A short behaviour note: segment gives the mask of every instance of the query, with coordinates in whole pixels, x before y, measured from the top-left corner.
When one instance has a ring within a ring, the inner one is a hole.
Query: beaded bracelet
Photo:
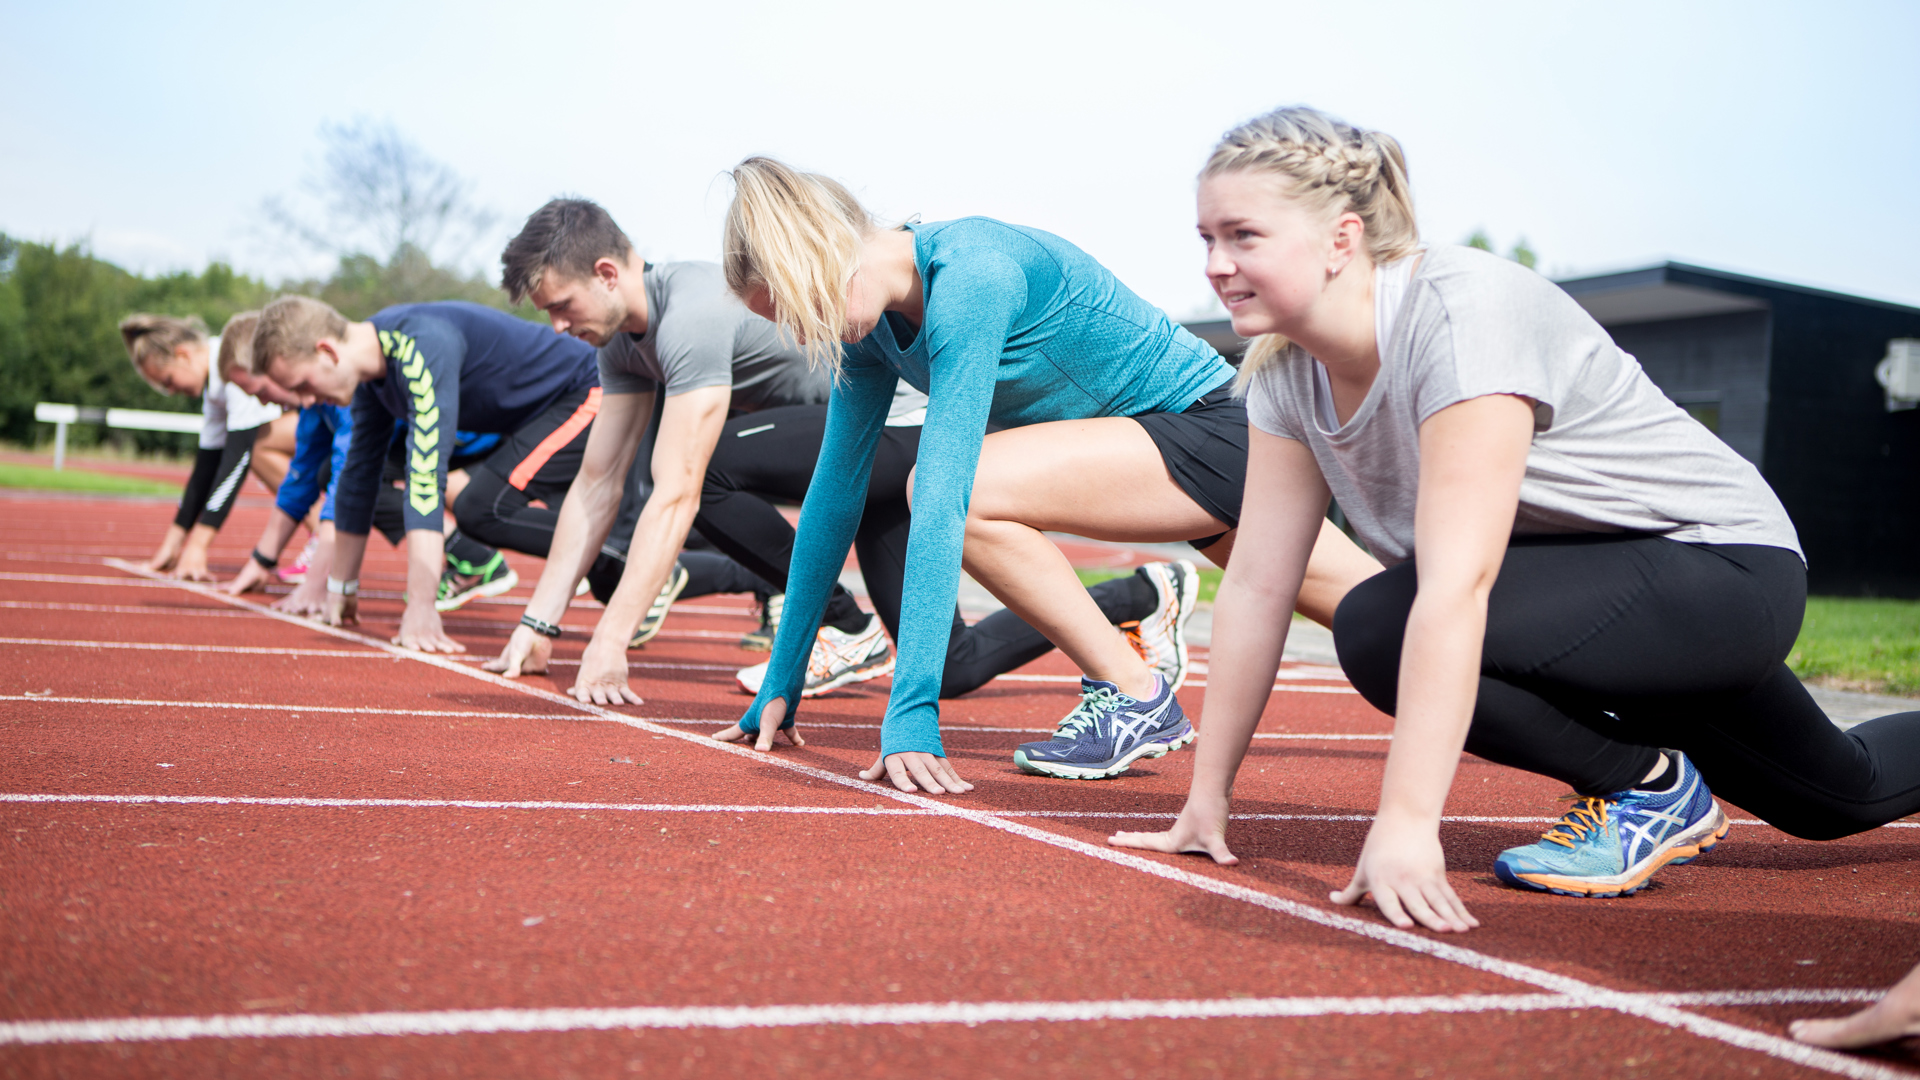
[[[520,620],[520,624],[529,628],[541,635],[550,638],[556,638],[560,636],[562,631],[558,625],[541,620],[529,614],[523,614]]]

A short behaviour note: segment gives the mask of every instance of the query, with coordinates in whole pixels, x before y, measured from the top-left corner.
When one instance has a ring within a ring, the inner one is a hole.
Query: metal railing
[[[201,414],[134,409],[87,407],[65,404],[42,402],[35,405],[35,421],[53,423],[56,427],[53,469],[63,469],[69,425],[77,423],[98,423],[111,428],[189,433],[199,433],[203,423]]]

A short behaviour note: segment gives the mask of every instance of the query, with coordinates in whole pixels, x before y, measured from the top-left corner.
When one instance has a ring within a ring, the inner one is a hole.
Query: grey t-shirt
[[[732,386],[731,410],[738,412],[788,405],[825,403],[829,396],[830,382],[825,371],[810,371],[804,353],[786,344],[775,325],[751,313],[727,288],[719,265],[694,261],[650,265],[644,277],[648,305],[648,328],[644,334],[619,333],[599,351],[600,383],[607,394],[638,393],[664,387],[666,397],[714,386]]]
[[[1780,502],[1754,467],[1663,395],[1643,371],[1569,295],[1533,271],[1475,249],[1440,245],[1428,250],[1380,347],[1381,369],[1363,402],[1345,424],[1330,432],[1319,422],[1314,359],[1294,345],[1253,376],[1247,399],[1249,419],[1261,431],[1307,443],[1343,512],[1375,556],[1390,566],[1413,557],[1420,424],[1454,403],[1491,394],[1517,394],[1535,401],[1535,431],[1520,492],[1515,535],[1645,531],[1685,542],[1768,545],[1801,552],[1795,529]]]

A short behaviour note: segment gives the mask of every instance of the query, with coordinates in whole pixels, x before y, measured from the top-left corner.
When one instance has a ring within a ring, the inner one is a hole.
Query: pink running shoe
[[[310,566],[311,560],[317,549],[317,538],[311,538],[295,560],[289,564],[276,569],[277,576],[286,584],[298,584],[304,581]]]

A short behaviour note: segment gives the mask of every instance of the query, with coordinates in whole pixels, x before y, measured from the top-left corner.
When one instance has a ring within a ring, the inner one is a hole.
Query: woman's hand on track
[[[1108,842],[1112,846],[1177,854],[1191,853],[1208,855],[1219,865],[1235,865],[1239,860],[1228,848],[1225,838],[1228,816],[1225,799],[1204,806],[1190,797],[1171,829],[1161,832],[1118,832],[1109,837]]]
[[[973,790],[975,786],[960,778],[946,758],[925,752],[904,752],[878,756],[872,766],[858,773],[863,780],[876,781],[883,777],[889,778],[898,789],[906,792],[923,791],[929,794],[960,794]]]
[[[235,578],[220,587],[220,591],[228,595],[238,595],[258,589],[263,589],[269,579],[268,574],[256,561],[249,559]]]
[[[524,674],[547,673],[552,650],[552,640],[521,624],[515,628],[500,656],[483,664],[483,670],[514,678]]]
[[[409,604],[402,618],[398,634],[391,639],[393,643],[409,649],[431,653],[456,653],[466,651],[465,646],[451,638],[445,633],[439,613],[429,605]]]
[[[603,645],[601,636],[597,633],[583,653],[577,678],[569,693],[581,702],[603,705],[643,704],[641,697],[631,689],[624,640],[608,647]]]
[[[358,604],[357,596],[349,596],[328,592],[325,597],[321,618],[327,625],[336,626],[359,625],[357,610]]]
[[[325,619],[328,613],[327,608],[328,597],[324,585],[324,575],[310,574],[288,594],[270,605],[271,610],[317,619]]]
[[[163,573],[169,571],[179,559],[184,533],[177,537],[170,533],[153,555],[143,565],[143,569],[152,573]]]
[[[797,726],[779,731],[786,714],[786,704],[784,699],[776,698],[763,708],[758,732],[754,741],[754,749],[758,751],[771,751],[776,732],[785,738],[792,747],[804,747],[805,741],[798,733]],[[737,723],[711,735],[716,741],[729,742],[743,741],[750,733]]]
[[[207,565],[207,553],[204,548],[191,547],[183,551],[170,575],[179,580],[198,582],[212,582],[214,578]]]
[[[1433,931],[1462,932],[1480,925],[1461,902],[1445,876],[1444,857],[1436,829],[1418,825],[1392,825],[1377,819],[1369,832],[1350,885],[1329,895],[1335,904],[1354,905],[1370,892],[1381,913],[1395,926],[1406,930],[1418,923]]]

